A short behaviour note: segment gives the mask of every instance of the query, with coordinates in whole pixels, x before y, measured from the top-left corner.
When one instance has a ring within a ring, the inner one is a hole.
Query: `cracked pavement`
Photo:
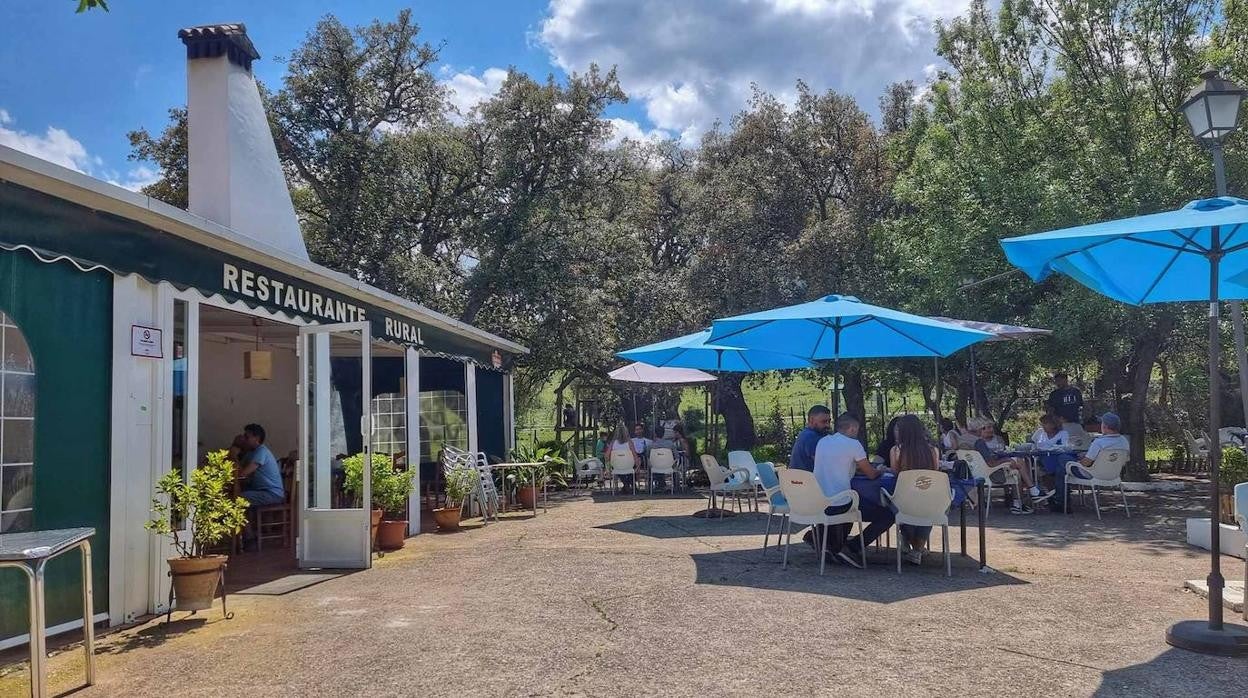
[[[789,569],[781,569],[778,550],[761,557],[763,514],[704,520],[690,516],[705,505],[697,497],[561,495],[536,520],[521,516],[454,534],[424,534],[365,570],[279,596],[230,596],[235,620],[222,620],[218,609],[164,629],[152,624],[110,634],[99,643],[98,684],[75,696],[191,695],[409,696],[828,695],[1059,695],[1064,696],[1231,695],[1243,692],[1244,661],[1191,655],[1164,645],[1164,630],[1177,620],[1203,617],[1205,601],[1181,589],[1184,580],[1205,575],[1208,557],[1184,544],[1183,519],[1203,506],[1198,486],[1177,494],[1132,494],[1132,519],[1109,506],[1101,523],[1090,513],[1015,517],[995,508],[989,520],[989,561],[996,572],[982,575],[972,560],[955,556],[953,577],[946,579],[938,552],[896,574],[891,550],[868,551],[873,564],[865,572],[832,565],[819,577],[816,557],[794,536]],[[49,660],[52,689],[71,690],[81,678],[80,658],[70,646]],[[22,695],[26,676],[11,665],[0,677],[0,695]],[[1243,561],[1223,558],[1227,577],[1242,575]],[[20,662],[22,653],[9,651],[2,658]]]

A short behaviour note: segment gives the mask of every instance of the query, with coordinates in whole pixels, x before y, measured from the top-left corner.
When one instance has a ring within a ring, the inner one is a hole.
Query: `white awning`
[[[696,369],[669,367],[656,367],[645,363],[635,362],[609,372],[609,377],[613,380],[636,383],[651,384],[679,385],[686,384],[699,384],[717,380],[713,375]]]

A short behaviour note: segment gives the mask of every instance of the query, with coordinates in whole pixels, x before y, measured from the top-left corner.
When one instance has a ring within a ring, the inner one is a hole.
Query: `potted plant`
[[[454,469],[446,473],[445,482],[446,506],[442,508],[436,508],[431,511],[439,529],[449,531],[458,530],[464,501],[472,490],[479,475],[475,470],[467,469]]]
[[[557,487],[566,487],[566,476],[564,469],[568,463],[555,449],[544,446],[534,448],[518,447],[513,453],[513,457],[518,462],[536,463],[537,465],[511,469],[507,476],[508,483],[516,489],[518,500],[523,508],[534,508],[538,491],[549,482]]]
[[[189,480],[184,480],[181,470],[171,470],[156,483],[157,496],[152,503],[153,518],[144,525],[148,531],[171,538],[180,557],[168,559],[178,610],[194,611],[211,608],[228,555],[209,554],[210,550],[242,531],[246,521],[247,500],[232,494],[234,465],[227,457],[226,449],[207,453],[207,463],[191,471]]]
[[[1234,489],[1237,484],[1248,481],[1248,454],[1238,448],[1228,447],[1223,449],[1222,462],[1219,471],[1219,486],[1221,522],[1233,526],[1237,523],[1234,517]]]
[[[375,471],[372,489],[374,505],[383,509],[383,517],[378,527],[377,544],[382,550],[397,550],[404,546],[409,522],[407,516],[408,502],[414,488],[413,473],[392,468],[384,475]]]
[[[370,527],[372,546],[376,550],[378,543],[378,532],[384,512],[383,493],[386,488],[388,479],[393,472],[392,458],[385,454],[371,454],[371,493],[369,505],[371,509]],[[365,506],[362,500],[363,488],[363,469],[364,457],[363,452],[344,458],[342,462],[344,474],[343,488],[346,493],[351,496],[356,507]]]

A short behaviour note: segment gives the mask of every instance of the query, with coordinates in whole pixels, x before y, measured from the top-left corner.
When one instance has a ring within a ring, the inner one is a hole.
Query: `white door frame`
[[[300,366],[299,399],[300,420],[298,512],[299,532],[297,548],[298,563],[301,568],[367,568],[371,566],[371,533],[370,529],[371,469],[368,465],[371,455],[371,323],[362,321],[301,327],[299,333],[298,353]],[[330,336],[335,333],[359,332],[361,367],[361,419],[358,425],[365,462],[363,470],[362,507],[333,509],[328,484],[330,455],[328,445],[328,415],[330,390]],[[308,396],[310,359],[315,361],[315,390],[316,424],[311,423]],[[308,474],[311,469],[317,470],[316,507],[309,505]],[[307,448],[311,439],[316,439],[316,449]]]
[[[420,355],[414,346],[407,346],[404,353],[405,361],[406,392],[405,397],[406,431],[406,447],[408,470],[412,475],[414,484],[408,507],[409,535],[418,535],[421,531],[421,508],[422,500],[420,475],[421,453],[420,427],[421,423],[420,404]]]

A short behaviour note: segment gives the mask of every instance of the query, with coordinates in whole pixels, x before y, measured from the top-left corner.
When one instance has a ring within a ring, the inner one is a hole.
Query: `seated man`
[[[846,413],[837,418],[835,433],[822,437],[816,446],[814,458],[814,473],[825,496],[832,496],[851,489],[851,478],[857,473],[872,479],[878,478],[882,472],[871,465],[858,436],[861,424],[854,415]],[[860,500],[860,510],[864,521],[870,522],[862,534],[862,544],[856,539],[845,540],[852,525],[839,525],[829,532],[828,551],[838,560],[859,569],[865,568],[865,561],[861,556],[861,545],[869,545],[890,528],[894,520],[892,512],[880,503]],[[850,503],[827,508],[826,514],[833,515],[849,511]],[[813,536],[808,533],[807,542],[814,546]]]
[[[1121,421],[1118,415],[1108,411],[1100,417],[1099,424],[1100,434],[1092,442],[1087,452],[1079,461],[1080,465],[1075,467],[1075,474],[1082,478],[1091,478],[1092,474],[1084,468],[1090,468],[1102,451],[1108,449],[1130,450],[1130,443],[1126,436],[1120,433]],[[1055,477],[1055,492],[1061,493],[1066,487],[1065,481],[1066,474],[1064,468]],[[1051,508],[1059,511],[1062,505],[1060,497],[1053,497],[1050,501]]]
[[[240,460],[239,477],[246,481],[240,495],[254,507],[281,503],[286,499],[279,465],[269,448],[265,445],[266,433],[261,425],[252,423],[244,427],[243,436],[247,452]]]
[[[1007,465],[1016,471],[1020,480],[1030,495],[1030,501],[1043,501],[1051,497],[1051,493],[1045,493],[1033,482],[1028,467],[1020,458],[997,458],[996,453],[1002,446],[993,447],[993,442],[997,440],[994,423],[990,419],[979,418],[971,420],[970,429],[980,434],[974,446],[989,467]],[[1012,502],[1011,513],[1020,515],[1034,513],[1030,503]]]

